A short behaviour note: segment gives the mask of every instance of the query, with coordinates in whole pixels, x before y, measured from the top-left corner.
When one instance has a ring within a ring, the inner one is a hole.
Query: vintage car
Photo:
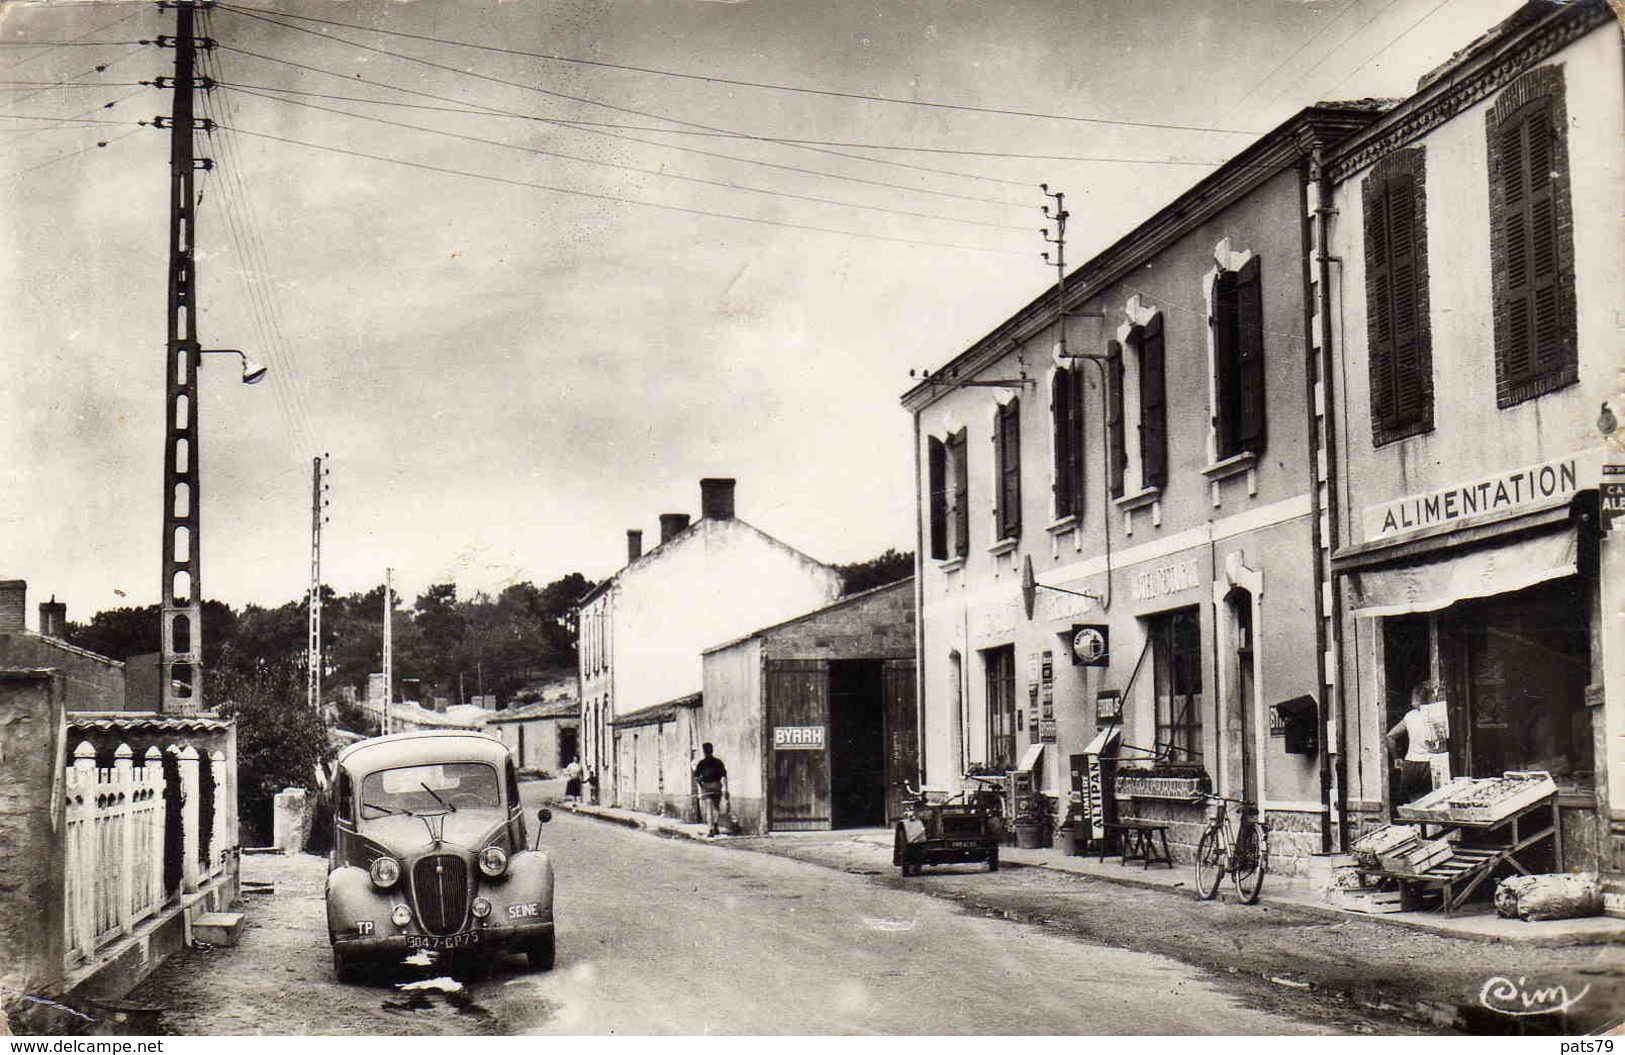
[[[924,865],[973,862],[986,862],[989,871],[999,870],[999,849],[1004,837],[1004,828],[996,797],[982,792],[933,788],[911,789],[904,817],[896,823],[894,834],[894,863],[905,877],[919,875]]]
[[[402,733],[360,741],[344,749],[333,764],[334,840],[326,886],[327,919],[335,971],[341,981],[354,981],[368,961],[424,950],[438,950],[458,963],[478,968],[504,951],[527,954],[532,968],[546,970],[555,964],[554,870],[546,852],[529,846],[514,761],[506,745],[482,733],[460,731]],[[537,816],[543,824],[552,816],[544,807]]]

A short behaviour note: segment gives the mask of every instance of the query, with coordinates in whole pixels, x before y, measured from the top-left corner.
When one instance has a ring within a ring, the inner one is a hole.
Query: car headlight
[[[474,917],[480,919],[484,919],[490,915],[492,907],[489,901],[482,897],[476,897],[473,902],[471,908]]]
[[[398,927],[404,927],[411,922],[411,912],[409,907],[404,904],[398,904],[393,909],[391,915],[392,922]]]
[[[508,854],[499,846],[492,845],[485,848],[481,851],[478,861],[480,870],[487,876],[495,878],[504,874],[508,864]]]
[[[394,858],[387,856],[382,856],[374,859],[369,869],[372,882],[381,889],[387,889],[395,885],[400,877],[400,865]]]

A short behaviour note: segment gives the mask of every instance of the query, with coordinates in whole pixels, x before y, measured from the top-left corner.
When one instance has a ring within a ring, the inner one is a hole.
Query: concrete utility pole
[[[380,729],[383,734],[388,735],[392,730],[393,671],[392,666],[392,568],[387,568],[384,595],[383,660],[383,705]]]
[[[324,456],[313,457],[311,529],[311,578],[308,603],[307,688],[309,706],[318,714],[322,705],[322,684],[323,654],[321,636],[322,599],[321,554],[321,541],[322,527],[327,518],[325,514],[327,485],[325,479]]]
[[[214,43],[194,37],[194,10],[211,7],[214,0],[165,0],[160,6],[175,9],[177,21],[175,38],[158,37],[158,45],[175,47],[173,83],[159,87],[171,87],[175,94],[172,116],[156,118],[154,124],[171,130],[170,195],[170,234],[166,376],[166,436],[164,458],[164,521],[162,538],[160,711],[167,713],[191,713],[202,709],[204,698],[200,557],[201,553],[197,373],[201,358],[196,328],[194,245],[194,172],[212,167],[212,161],[194,157],[193,132],[200,127],[207,130],[213,123],[194,118],[193,90],[200,85],[195,76],[196,47]]]

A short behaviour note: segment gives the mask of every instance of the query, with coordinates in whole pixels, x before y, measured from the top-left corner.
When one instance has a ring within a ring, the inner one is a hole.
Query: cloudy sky
[[[203,593],[236,605],[296,600],[308,580],[310,457],[332,455],[324,579],[341,592],[371,588],[391,564],[406,596],[449,578],[464,593],[579,571],[596,580],[621,564],[627,527],[655,536],[659,512],[697,512],[701,476],[736,476],[739,515],[817,558],[839,563],[913,545],[908,371],[950,358],[1045,288],[1040,181],[1068,192],[1072,261],[1085,259],[1265,130],[1315,99],[1406,94],[1421,74],[1517,7],[1515,0],[819,0],[244,0],[207,15],[210,134],[199,145],[217,168],[198,179],[200,335],[206,347],[244,349],[272,367],[265,384],[242,387],[233,358],[207,359],[200,394]],[[0,577],[27,578],[32,603],[55,593],[74,617],[159,596],[168,134],[132,123],[168,112],[170,94],[137,83],[168,72],[174,52],[130,43],[175,30],[152,3],[11,3],[0,21],[0,337],[8,380],[0,389]]]

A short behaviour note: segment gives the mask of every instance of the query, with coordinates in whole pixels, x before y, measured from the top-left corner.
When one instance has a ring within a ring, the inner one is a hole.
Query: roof
[[[207,714],[179,714],[169,715],[151,712],[68,712],[67,723],[70,729],[86,732],[222,732],[231,728],[231,721]]]
[[[426,731],[400,733],[367,739],[346,747],[337,755],[336,764],[350,768],[376,765],[408,765],[450,761],[481,761],[495,764],[511,757],[508,748],[491,735],[470,731]]]
[[[717,530],[705,525],[736,525],[811,565],[832,571],[828,566],[738,517],[719,518],[703,516],[669,539],[643,554],[600,582],[576,603],[576,609],[583,608],[599,597],[631,571],[649,565],[656,557],[670,552],[686,540],[697,537],[703,531]]]
[[[553,700],[536,702],[492,713],[487,718],[487,723],[506,723],[534,719],[578,717],[581,709],[580,701],[572,697],[562,697]]]
[[[63,652],[89,659],[114,668],[123,668],[125,663],[73,644],[61,638],[43,634],[24,628],[15,628],[7,630],[0,630],[0,636],[14,636],[25,637],[42,643]]]
[[[869,599],[888,591],[912,586],[914,579],[913,575],[892,582],[844,596],[829,604],[783,621],[756,630],[727,642],[703,650],[701,655],[707,655],[724,650],[774,631],[794,625],[843,607]]]
[[[703,705],[703,693],[695,693],[650,706],[612,720],[609,725],[619,728],[629,728],[661,723],[674,720],[679,708],[696,708]]]

